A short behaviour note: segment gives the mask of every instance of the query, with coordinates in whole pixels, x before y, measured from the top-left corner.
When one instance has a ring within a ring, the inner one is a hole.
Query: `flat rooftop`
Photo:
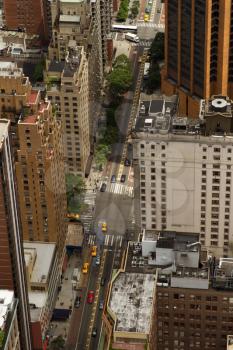
[[[34,264],[30,282],[33,283],[46,283],[48,278],[56,247],[55,243],[30,242],[25,242],[25,240],[23,244],[24,250],[24,254],[26,265],[27,266],[30,262],[32,257],[36,255],[35,264]]]
[[[228,335],[227,340],[227,350],[233,350],[233,335]]]
[[[47,292],[35,292],[37,291],[30,292],[29,290],[28,297],[29,297],[30,311],[31,321],[35,322],[39,320],[40,320],[41,310],[46,304],[48,295]]]
[[[82,246],[83,242],[83,228],[82,224],[78,223],[69,223],[68,226],[68,231],[66,243],[67,246],[71,246],[78,247]]]
[[[0,119],[0,149],[1,151],[2,144],[8,132],[8,129],[10,124],[9,120],[4,119]]]
[[[14,292],[10,290],[6,290],[0,289],[0,329],[4,329],[7,317],[8,312],[11,311],[14,299]]]
[[[15,77],[19,77],[23,76],[23,73],[21,68],[18,68],[16,63],[15,62],[1,61],[0,62],[0,76],[5,77],[10,76]]]
[[[112,285],[109,307],[115,314],[117,319],[115,329],[116,331],[133,332],[148,334],[150,330],[152,312],[152,308],[156,278],[154,274],[130,273],[120,273]]]
[[[60,15],[60,17],[59,21],[61,22],[76,23],[80,23],[80,16],[76,15]]]
[[[83,2],[83,0],[60,0],[60,3],[79,3]]]

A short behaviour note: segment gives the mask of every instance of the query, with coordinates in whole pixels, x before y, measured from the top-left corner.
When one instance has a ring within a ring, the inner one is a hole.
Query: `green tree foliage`
[[[49,349],[52,350],[61,350],[65,349],[65,341],[64,339],[61,335],[57,337],[53,340],[52,341],[50,344]]]
[[[80,175],[68,174],[66,176],[66,186],[67,200],[68,212],[73,213],[80,213],[86,208],[83,202],[85,191],[85,183],[83,179]]]
[[[120,22],[122,22],[126,20],[128,16],[129,4],[129,0],[121,0],[120,6],[119,9],[117,16],[117,20]]]
[[[139,1],[135,0],[135,2],[134,0],[131,8],[131,16],[132,18],[136,18],[139,12],[139,8],[140,4]]]
[[[116,58],[116,59],[114,63],[113,68],[111,72],[108,76],[107,78],[109,83],[109,87],[110,93],[114,96],[119,98],[121,96],[127,91],[128,91],[132,83],[133,76],[132,75],[132,70],[130,64],[130,62],[126,55],[121,55]]]
[[[43,75],[44,67],[44,63],[43,61],[38,63],[37,63],[35,67],[34,74],[33,72],[33,77],[34,81],[43,81]]]
[[[5,335],[4,331],[0,330],[0,349],[2,347]]]
[[[150,52],[151,56],[151,60],[154,62],[156,61],[160,61],[164,59],[164,33],[158,32],[155,37],[151,45]]]

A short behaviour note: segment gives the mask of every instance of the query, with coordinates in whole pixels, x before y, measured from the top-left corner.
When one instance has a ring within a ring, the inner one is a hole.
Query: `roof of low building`
[[[151,318],[152,314],[154,291],[156,279],[155,274],[131,273],[120,273],[114,282],[113,281],[109,306],[111,310],[115,313],[117,320],[115,329],[116,331],[133,332],[148,334],[150,330]]]

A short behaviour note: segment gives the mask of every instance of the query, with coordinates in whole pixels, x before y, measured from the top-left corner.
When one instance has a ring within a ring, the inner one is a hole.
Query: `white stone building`
[[[214,97],[202,105],[200,119],[193,120],[176,118],[175,113],[175,104],[171,101],[166,101],[161,98],[151,101],[141,101],[133,135],[133,155],[136,175],[138,182],[138,186],[135,190],[136,199],[140,195],[140,215],[142,228],[150,229],[200,233],[200,242],[218,255],[227,255],[232,248],[233,240],[233,219],[231,214],[233,210],[233,191],[232,187],[233,179],[233,133],[232,102],[224,97],[219,98]]]

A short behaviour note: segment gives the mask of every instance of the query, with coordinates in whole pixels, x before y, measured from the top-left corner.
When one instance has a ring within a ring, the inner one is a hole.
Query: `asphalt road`
[[[98,249],[100,254],[104,240],[104,234],[102,233],[100,221],[105,221],[108,227],[107,232],[108,235],[122,235],[122,245],[118,247],[118,243],[114,241],[113,245],[107,251],[102,275],[106,278],[106,283],[104,287],[96,284],[99,279],[100,267],[95,265],[95,259],[92,259],[92,263],[90,267],[89,276],[86,288],[82,289],[82,304],[79,310],[74,310],[72,317],[72,326],[76,342],[68,345],[67,350],[73,346],[73,350],[85,350],[88,337],[89,326],[91,322],[97,329],[97,337],[91,337],[90,349],[97,350],[102,322],[102,310],[99,310],[99,300],[105,299],[107,290],[107,284],[111,277],[112,268],[119,268],[120,256],[122,253],[122,248],[125,244],[124,237],[129,223],[129,219],[132,214],[133,198],[125,195],[107,192],[99,192],[96,197],[95,210],[93,221],[93,230],[97,238]],[[132,103],[133,93],[129,92],[125,97],[124,101],[119,110],[116,118],[119,130],[120,139],[124,142],[112,145],[112,150],[111,161],[107,164],[106,169],[103,175],[105,182],[109,183],[112,175],[118,174],[125,137],[127,134],[129,120]],[[143,48],[133,46],[130,58],[132,63],[134,79],[132,88],[134,89],[136,83],[139,70],[138,63],[138,56],[143,53]],[[97,288],[99,292],[96,311],[93,317],[93,305],[86,302],[88,291],[92,290],[96,292]],[[128,175],[130,170],[129,167],[124,167],[123,173]]]

